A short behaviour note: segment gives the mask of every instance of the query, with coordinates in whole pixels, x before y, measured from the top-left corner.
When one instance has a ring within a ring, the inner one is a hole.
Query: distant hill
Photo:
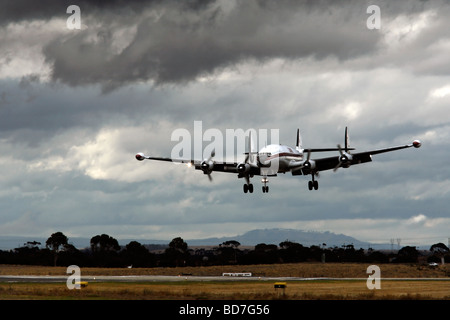
[[[278,245],[282,242],[287,240],[301,244],[308,247],[315,245],[321,246],[325,243],[325,248],[353,244],[356,249],[371,247],[375,249],[388,248],[389,244],[373,244],[366,242],[360,241],[352,237],[342,234],[336,234],[328,231],[322,232],[275,228],[273,229],[258,229],[249,231],[243,234],[229,237],[219,237],[200,239],[183,239],[190,246],[217,246],[225,241],[234,240],[239,242],[243,246],[254,246],[261,243]],[[42,243],[39,247],[45,247],[45,243],[48,238],[36,237],[20,237],[0,236],[0,250],[9,250],[23,246],[29,241],[37,241]],[[132,241],[136,241],[142,244],[151,244],[166,245],[172,240],[140,239],[117,239],[120,245],[124,246]],[[90,245],[90,238],[69,237],[69,243],[79,249],[88,248]]]
[[[288,240],[294,242],[296,242],[308,247],[314,245],[320,246],[324,243],[326,247],[331,247],[352,244],[357,248],[367,248],[371,243],[360,241],[352,237],[341,234],[337,234],[330,232],[325,232],[307,231],[291,229],[277,229],[259,229],[246,232],[242,235],[238,235],[231,237],[214,238],[185,240],[190,246],[207,245],[218,245],[229,240],[236,240],[242,245],[254,246],[261,243],[278,245],[282,242]]]

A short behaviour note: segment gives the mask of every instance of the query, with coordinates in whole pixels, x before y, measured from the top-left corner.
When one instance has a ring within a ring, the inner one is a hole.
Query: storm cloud
[[[169,1],[162,3],[146,4],[139,13],[123,16],[124,8],[103,12],[95,9],[92,15],[89,6],[85,9],[81,6],[83,29],[73,35],[57,39],[47,44],[43,49],[46,61],[52,65],[52,78],[71,85],[81,85],[101,83],[106,89],[138,81],[153,81],[157,84],[166,83],[183,83],[219,72],[238,63],[251,59],[263,62],[275,58],[299,59],[311,56],[319,60],[333,55],[343,61],[375,50],[380,34],[366,29],[366,5],[354,2],[342,7],[337,5],[313,4],[309,2],[237,1],[208,1],[204,5],[193,8],[183,2]],[[334,28],[338,22],[342,28]]]
[[[450,172],[447,165],[449,140],[448,102],[450,98],[449,49],[450,5],[445,1],[268,1],[70,1],[44,0],[39,2],[3,1],[0,10],[0,208],[0,234],[47,236],[56,230],[75,236],[92,236],[101,232],[117,237],[160,238],[234,235],[258,227],[297,227],[358,235],[359,240],[388,242],[389,238],[446,238],[449,224],[448,197],[450,190]],[[231,175],[216,173],[212,184],[201,172],[168,163],[137,162],[133,155],[139,151],[159,156],[169,156],[174,145],[170,134],[178,128],[193,129],[194,121],[202,121],[203,129],[280,129],[280,143],[294,145],[296,129],[300,127],[305,147],[333,147],[343,142],[345,126],[350,128],[350,144],[359,151],[407,143],[422,138],[423,148],[374,156],[373,163],[321,174],[318,192],[308,192],[307,178],[284,175],[271,179],[271,193],[242,194],[242,181]],[[77,4],[81,11],[81,29],[67,29],[67,6]],[[369,5],[380,7],[380,29],[368,29]],[[414,235],[407,233],[413,225]]]

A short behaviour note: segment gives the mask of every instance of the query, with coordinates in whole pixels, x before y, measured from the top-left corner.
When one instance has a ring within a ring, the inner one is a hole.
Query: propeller
[[[311,166],[310,160],[310,156],[311,154],[310,150],[308,150],[307,157],[306,161],[304,162],[304,166],[309,167]]]
[[[210,154],[209,158],[206,159],[202,161],[201,166],[203,172],[208,175],[208,178],[211,183],[213,181],[211,174],[212,171],[214,166],[214,161],[213,163],[212,159],[215,155],[215,149],[213,149]]]
[[[340,167],[344,164],[345,164],[351,161],[353,156],[344,151],[348,150],[347,149],[347,142],[346,145],[346,149],[347,150],[343,151],[340,144],[337,145],[338,149],[340,154],[339,161],[338,165],[333,169],[334,173]]]

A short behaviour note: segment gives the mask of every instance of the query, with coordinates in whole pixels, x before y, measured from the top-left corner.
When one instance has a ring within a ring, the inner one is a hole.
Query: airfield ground
[[[166,268],[81,268],[81,277],[88,279],[88,285],[80,290],[68,290],[65,280],[68,276],[66,267],[14,266],[0,264],[0,299],[149,299],[153,300],[164,299],[179,299],[196,300],[200,299],[219,300],[270,300],[275,299],[308,300],[325,299],[338,300],[407,299],[424,300],[429,299],[450,300],[450,264],[432,268],[427,265],[407,264],[379,264],[381,272],[381,289],[369,290],[367,286],[367,268],[370,264],[350,263],[297,263],[292,264],[235,266]],[[24,280],[18,281],[8,279],[8,276],[38,276],[45,280],[37,282]],[[222,273],[252,273],[251,278],[223,277]],[[280,279],[287,285],[284,291],[274,288],[274,283]],[[46,279],[60,279],[60,281],[46,281]],[[119,282],[115,277],[121,277]],[[106,277],[112,277],[109,281]]]

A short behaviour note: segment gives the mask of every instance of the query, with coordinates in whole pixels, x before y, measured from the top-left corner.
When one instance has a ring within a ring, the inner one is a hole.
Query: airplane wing
[[[372,161],[372,155],[374,155],[389,152],[408,148],[412,147],[419,148],[421,145],[420,141],[416,140],[410,144],[380,149],[368,151],[357,153],[348,153],[340,148],[340,146],[337,147],[341,155],[337,156],[317,159],[310,159],[311,164],[308,166],[301,169],[302,174],[310,174],[311,171],[316,172],[329,170],[331,169],[336,170],[340,167],[348,167],[352,165],[364,163]]]
[[[251,176],[260,174],[260,168],[253,164],[247,162],[248,156],[244,163],[230,162],[223,162],[213,161],[212,159],[215,155],[213,150],[210,157],[201,161],[197,160],[189,159],[178,159],[163,157],[157,157],[147,156],[142,153],[137,153],[135,157],[139,161],[148,160],[163,161],[177,163],[181,163],[185,164],[190,167],[193,167],[197,170],[202,170],[204,174],[207,174],[209,179],[212,180],[211,175],[212,171],[223,172],[227,172],[232,173],[239,174],[239,177],[244,177],[247,175]]]
[[[146,159],[151,160],[172,162],[179,163],[184,163],[191,167],[194,166],[196,170],[202,170],[204,174],[208,175],[209,180],[212,181],[211,173],[214,171],[222,172],[226,172],[238,174],[238,178],[246,178],[248,184],[250,183],[248,178],[260,174],[260,169],[256,162],[255,155],[259,154],[253,151],[253,145],[251,133],[248,140],[248,152],[245,153],[245,158],[244,162],[236,163],[238,162],[222,162],[214,161],[213,159],[215,155],[215,150],[213,150],[208,158],[201,161],[190,159],[179,159],[159,157],[153,157],[147,156],[142,153],[137,153],[135,157],[138,161],[142,161]]]

